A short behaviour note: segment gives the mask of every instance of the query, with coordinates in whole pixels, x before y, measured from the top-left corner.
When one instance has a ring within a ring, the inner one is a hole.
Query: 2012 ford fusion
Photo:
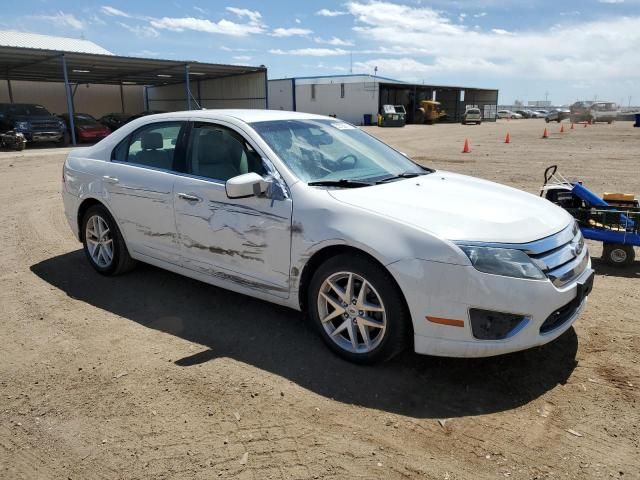
[[[123,274],[139,262],[148,263],[204,282],[306,312],[329,348],[350,361],[366,363],[388,359],[408,346],[422,354],[463,357],[491,356],[530,348],[554,340],[570,327],[584,306],[594,281],[590,258],[579,229],[566,211],[530,194],[484,180],[423,167],[357,127],[334,118],[301,113],[261,110],[217,110],[165,113],[132,121],[92,147],[72,150],[64,165],[62,190],[66,216],[92,267],[103,275]]]

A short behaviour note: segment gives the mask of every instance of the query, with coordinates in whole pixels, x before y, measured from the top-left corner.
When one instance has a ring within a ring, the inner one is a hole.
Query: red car
[[[76,139],[77,142],[98,142],[110,134],[112,130],[98,122],[95,118],[88,114],[79,113],[74,115],[74,123]],[[69,114],[61,114],[60,116],[66,124],[68,130],[70,129],[69,118]]]

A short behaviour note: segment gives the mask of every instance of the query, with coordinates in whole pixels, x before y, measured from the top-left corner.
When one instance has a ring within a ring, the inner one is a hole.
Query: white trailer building
[[[269,80],[268,90],[269,108],[279,110],[289,110],[335,116],[356,125],[366,124],[370,120],[374,122],[383,104],[405,105],[409,124],[413,122],[414,113],[422,100],[439,100],[448,115],[447,120],[459,122],[468,105],[481,108],[484,120],[494,120],[497,108],[498,90],[414,84],[388,78],[363,74],[353,75],[340,75],[290,78]]]

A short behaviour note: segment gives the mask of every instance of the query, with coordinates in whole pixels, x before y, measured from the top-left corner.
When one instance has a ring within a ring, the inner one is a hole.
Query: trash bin
[[[635,116],[635,122],[634,127],[636,127],[640,128],[640,113],[636,113]]]
[[[382,113],[378,115],[378,126],[383,127],[403,127],[406,122],[406,111],[403,105],[383,105]]]
[[[363,123],[365,126],[369,126],[372,125],[372,115],[370,114],[364,114],[363,117]]]

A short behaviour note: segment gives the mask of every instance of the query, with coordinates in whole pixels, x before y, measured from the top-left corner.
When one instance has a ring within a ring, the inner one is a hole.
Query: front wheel
[[[610,244],[604,244],[602,258],[608,264],[615,267],[624,267],[630,265],[635,260],[635,252],[632,245],[616,244]]]
[[[410,318],[401,293],[396,283],[385,269],[373,261],[363,256],[348,254],[342,254],[328,260],[316,271],[311,280],[307,302],[309,315],[328,347],[340,356],[355,363],[369,364],[389,359],[403,350],[407,345],[410,337],[411,327]]]
[[[106,208],[101,205],[94,205],[88,209],[83,218],[82,225],[82,237],[85,254],[93,268],[101,274],[109,276],[116,275],[131,270],[135,265],[135,260],[131,259],[123,238],[116,223]]]

